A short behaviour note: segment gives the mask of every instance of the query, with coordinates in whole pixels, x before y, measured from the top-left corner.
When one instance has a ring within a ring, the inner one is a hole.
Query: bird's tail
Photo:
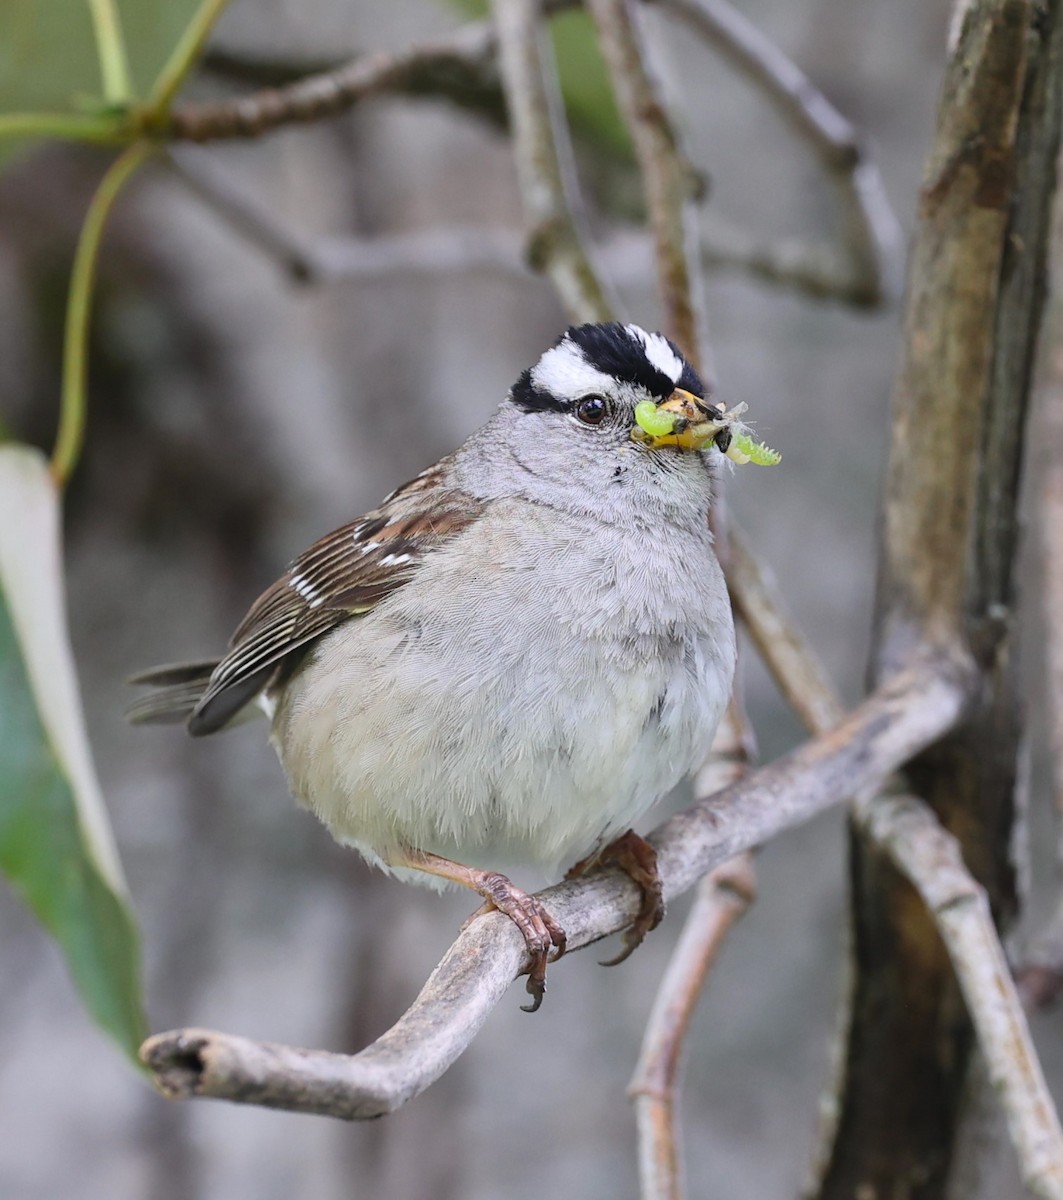
[[[212,673],[218,664],[218,659],[189,663],[157,666],[128,679],[129,684],[149,686],[158,689],[133,702],[126,710],[126,717],[133,724],[183,723],[191,716],[206,688]]]

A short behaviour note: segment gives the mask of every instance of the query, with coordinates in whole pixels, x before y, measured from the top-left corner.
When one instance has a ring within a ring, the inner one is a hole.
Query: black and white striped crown
[[[659,333],[649,333],[635,324],[605,323],[570,327],[535,365],[522,373],[510,392],[510,400],[525,411],[563,410],[581,396],[594,392],[607,392],[618,382],[636,385],[654,399],[664,400],[678,387],[703,399],[706,391],[698,375],[673,342]]]

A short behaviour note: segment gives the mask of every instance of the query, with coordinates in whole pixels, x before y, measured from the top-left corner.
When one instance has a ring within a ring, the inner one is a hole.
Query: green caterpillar
[[[731,443],[726,454],[734,461],[742,463],[751,462],[757,465],[770,466],[777,465],[781,460],[781,454],[764,443],[754,441],[747,427],[739,426],[732,431]]]
[[[661,437],[669,435],[674,431],[676,421],[674,413],[660,411],[655,403],[647,400],[637,403],[634,410],[634,414],[637,424],[651,437]]]
[[[745,409],[745,405],[739,405],[726,416],[732,420],[730,427],[730,442],[725,453],[733,461],[739,464],[751,462],[756,465],[769,466],[777,465],[781,460],[781,454],[763,443],[755,441],[749,428],[736,419],[739,413]],[[675,414],[661,411],[653,401],[641,401],[635,407],[634,414],[638,426],[649,436],[655,438],[664,437],[674,432],[676,421]]]

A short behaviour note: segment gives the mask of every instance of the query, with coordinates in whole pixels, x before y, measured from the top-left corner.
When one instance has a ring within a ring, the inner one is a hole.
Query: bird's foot
[[[537,897],[518,888],[501,873],[470,867],[432,853],[409,848],[389,859],[390,865],[408,867],[457,883],[484,896],[486,903],[466,920],[462,928],[466,928],[476,919],[493,911],[500,911],[510,918],[523,936],[531,961],[526,988],[533,1002],[521,1008],[532,1013],[540,1007],[545,990],[546,969],[548,961],[556,961],[565,951],[567,939],[565,932]],[[550,958],[551,947],[557,952]]]
[[[464,922],[463,929],[476,919],[493,911],[501,911],[512,920],[524,938],[531,959],[526,988],[533,1001],[528,1005],[521,1006],[523,1011],[536,1012],[541,1005],[546,986],[546,969],[548,961],[556,961],[564,954],[567,940],[565,932],[537,897],[518,888],[505,876],[497,872],[477,871],[474,887],[485,899],[485,903]],[[549,951],[553,948],[556,952],[551,959]]]
[[[622,950],[613,959],[604,961],[601,965],[614,966],[624,961],[643,941],[647,933],[656,928],[663,918],[665,911],[661,882],[658,871],[656,850],[651,843],[630,829],[601,850],[575,864],[566,874],[566,879],[578,878],[592,868],[615,866],[625,872],[639,888],[641,896],[640,908],[632,924],[624,933]]]

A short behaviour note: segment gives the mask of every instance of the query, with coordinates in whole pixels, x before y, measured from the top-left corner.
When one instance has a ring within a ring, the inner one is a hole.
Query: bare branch
[[[985,889],[978,885],[965,867],[957,840],[942,828],[930,807],[912,796],[879,796],[872,800],[858,800],[854,806],[857,819],[920,893],[946,946],[967,1005],[992,1084],[1000,1098],[1026,1186],[1036,1196],[1057,1200],[1063,1197],[1063,1134],[1029,1034],[1018,993],[996,931]]]
[[[1063,536],[1063,344],[1063,306],[1055,296],[1048,315],[1047,350],[1043,357],[1034,405],[1033,426],[1027,447],[1033,473],[1039,484],[1033,520],[1041,572],[1040,616],[1043,627],[1044,694],[1042,707],[1051,769],[1049,778],[1057,812],[1057,830],[1063,828],[1063,777]],[[1029,1007],[1048,1008],[1063,994],[1063,895],[1059,897],[1047,927],[1037,933],[1016,976],[1020,991]],[[1057,270],[1063,254],[1063,198],[1056,196],[1053,262]],[[1063,839],[1056,847],[1057,888],[1063,886]]]
[[[699,359],[707,377],[712,375],[707,357],[700,273],[695,269],[697,238],[692,206],[692,173],[681,153],[646,55],[644,41],[636,26],[637,14],[631,0],[588,0],[588,6],[597,26],[601,50],[608,65],[617,102],[630,131],[644,185],[649,222],[654,239],[656,262],[666,330],[694,361]]]
[[[469,77],[490,77],[494,69],[495,47],[494,29],[489,22],[477,22],[446,36],[416,45],[401,53],[370,52],[338,68],[313,75],[281,87],[266,89],[234,100],[209,103],[186,103],[175,107],[161,133],[169,139],[202,142],[218,139],[256,137],[284,125],[309,122],[342,113],[367,97],[389,91],[414,88],[428,71],[436,80],[442,71],[461,76],[467,82]]]
[[[748,234],[715,219],[702,230],[706,259],[718,265],[739,266],[769,281],[784,282],[813,295],[831,295],[855,304],[876,305],[896,289],[899,276],[901,236],[878,171],[850,122],[838,112],[791,60],[737,9],[722,0],[658,0],[666,8],[700,34],[772,101],[785,122],[813,149],[837,195],[842,216],[836,245],[815,246],[793,240],[758,246]]]
[[[1046,926],[1038,931],[1021,964],[1015,971],[1016,984],[1026,1010],[1051,1008],[1063,993],[1063,898],[1059,898]]]
[[[756,897],[752,852],[746,852],[710,872],[699,884],[694,901],[659,987],[643,1038],[641,1055],[627,1093],[634,1099],[639,1133],[639,1167],[641,1200],[678,1200],[682,1193],[676,1133],[676,1097],[681,1051],[693,1012],[707,976],[731,928]]]
[[[1026,404],[1045,283],[1046,244],[1063,109],[1063,5],[1022,0],[972,0],[946,70],[935,136],[921,191],[920,223],[911,256],[901,366],[895,383],[872,672],[890,672],[919,643],[966,645],[980,664],[980,697],[961,727],[906,768],[907,787],[932,806],[943,826],[961,836],[964,861],[989,894],[995,919],[1005,927],[1019,903],[1012,853],[1022,711],[1017,699],[1014,643],[1015,557]],[[945,1196],[953,1187],[959,1159],[975,1041],[951,962],[931,918],[912,902],[911,887],[866,837],[853,838],[854,1004],[847,1049],[841,1120],[819,1193],[823,1200],[849,1200],[860,1187],[887,1196],[917,1180],[926,1196]]]
[[[574,219],[576,190],[566,167],[570,158],[564,114],[550,52],[543,35],[540,4],[532,0],[493,0],[499,43],[499,63],[505,92],[520,185],[528,227],[528,261],[549,277],[572,319],[582,322],[609,320],[610,307],[584,246]]]
[[[1047,721],[1053,773],[1052,779],[1057,809],[1063,816],[1063,538],[1060,533],[1063,528],[1063,353],[1057,344],[1053,344],[1049,356],[1052,377],[1041,396],[1040,444],[1044,473],[1038,510],[1038,526],[1040,557],[1044,580],[1042,595],[1042,619],[1044,623],[1045,640]],[[1058,333],[1063,321],[1057,312],[1053,333]]]
[[[765,566],[752,554],[740,532],[732,528],[730,532],[730,550],[726,563],[726,573],[734,604],[761,657],[785,698],[810,732],[821,732],[838,722],[844,709],[820,660],[789,616],[774,580]]]
[[[985,891],[968,872],[955,837],[943,829],[933,811],[922,801],[906,796],[867,793],[853,802],[854,818],[917,890],[937,926],[961,986],[991,1080],[998,1093],[1026,1184],[1035,1195],[1059,1198],[1063,1193],[1063,1136],[1023,1014],[1023,998],[1045,1003],[1057,978],[1051,970],[1032,966],[1016,988],[996,930]],[[732,534],[728,570],[740,597],[740,611],[784,694],[811,730],[817,731],[834,722],[840,704],[816,656],[787,618],[770,579]],[[1063,932],[1056,930],[1058,954]]]
[[[376,1042],[353,1057],[262,1044],[224,1034],[192,1030],[159,1034],[146,1042],[141,1052],[163,1091],[172,1096],[206,1096],[353,1119],[393,1112],[434,1082],[467,1047],[512,980],[528,966],[523,940],[510,920],[496,913],[475,921],[454,943],[406,1015]],[[973,682],[965,666],[952,660],[926,658],[886,682],[831,732],[811,741],[717,795],[671,818],[654,836],[666,901],[674,899],[715,867],[842,800],[855,789],[875,787],[914,754],[957,725],[968,703]],[[637,889],[626,876],[611,870],[549,888],[542,897],[568,933],[570,949],[583,947],[627,926],[640,904]]]
[[[170,148],[167,157],[175,178],[226,223],[233,232],[272,259],[285,274],[299,283],[316,284],[400,274],[436,275],[478,270],[495,271],[531,278],[522,256],[522,237],[514,230],[473,226],[440,227],[364,238],[348,237],[327,237],[308,240],[266,208],[256,196],[239,187],[204,148],[189,145]]]

